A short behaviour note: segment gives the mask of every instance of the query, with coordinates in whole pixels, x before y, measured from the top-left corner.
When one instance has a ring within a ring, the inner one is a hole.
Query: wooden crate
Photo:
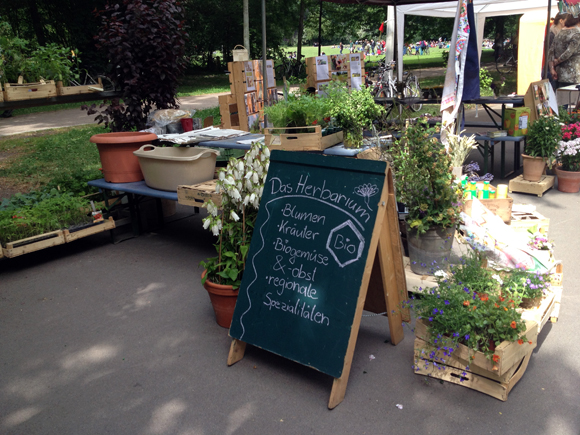
[[[536,308],[530,309],[517,309],[521,312],[522,318],[525,322],[532,321],[538,323],[538,334],[547,322],[552,316],[552,313],[556,305],[555,295],[554,291],[549,291],[542,300],[540,306]]]
[[[114,229],[116,226],[113,218],[109,216],[108,220],[103,221],[100,223],[96,223],[91,226],[82,229],[77,231],[70,232],[68,229],[63,231],[65,240],[68,243],[79,239],[85,237],[109,230]]]
[[[211,199],[218,208],[221,206],[221,194],[216,192],[216,180],[212,180],[193,185],[181,185],[177,187],[178,203],[190,206],[201,207],[205,206],[199,201],[205,201]]]
[[[56,83],[57,95],[59,96],[74,95],[91,93],[98,92],[103,92],[104,90],[101,78],[98,78],[98,84],[87,85],[77,86],[63,86],[62,80]]]
[[[343,131],[325,136],[322,136],[320,126],[309,126],[307,127],[291,127],[283,129],[277,128],[268,128],[264,129],[265,143],[271,151],[275,149],[291,151],[322,151],[343,141]],[[276,135],[271,132],[278,130],[299,130],[302,129],[308,129],[313,132],[307,133],[299,133],[291,134],[287,133]]]
[[[547,236],[548,232],[550,219],[545,217],[539,213],[535,211],[531,212],[512,212],[510,225],[512,229],[518,232],[522,232],[526,233],[527,231],[537,225],[537,231]]]
[[[411,270],[409,257],[403,257],[405,275],[407,286],[408,291],[411,292],[421,293],[428,289],[432,288],[437,287],[437,283],[434,276],[426,275],[420,275],[416,274]]]
[[[556,323],[558,321],[560,309],[562,293],[563,291],[563,287],[561,286],[554,286],[550,289],[554,294],[554,306],[550,315],[550,320],[552,323]]]
[[[465,366],[469,366],[473,372],[492,373],[500,377],[504,376],[512,367],[520,362],[529,352],[535,348],[537,344],[538,326],[536,322],[532,321],[527,321],[525,335],[528,341],[532,341],[532,345],[527,342],[521,345],[516,342],[511,342],[505,341],[496,347],[494,354],[499,356],[499,362],[495,363],[486,358],[484,354],[480,352],[473,353],[467,346],[460,343],[453,353],[453,357]],[[415,332],[415,336],[427,342],[429,338],[429,333],[427,325],[426,325],[422,319],[416,321]],[[470,358],[473,354],[474,359]]]
[[[523,179],[523,175],[520,175],[515,178],[509,181],[508,189],[509,193],[515,192],[524,193],[528,193],[537,195],[538,197],[542,197],[545,192],[554,186],[555,176],[549,175],[543,175],[539,181],[535,182],[527,181]]]
[[[3,248],[4,257],[13,258],[22,255],[65,243],[64,234],[62,230],[55,231],[7,243],[5,248]]]
[[[444,357],[443,354],[439,356],[444,358],[445,364],[437,362],[438,367],[433,366],[433,361],[422,358],[421,349],[427,343],[418,338],[415,341],[415,374],[431,377],[466,387],[488,395],[500,400],[506,401],[510,392],[517,383],[522,377],[526,370],[533,351],[533,349],[528,348],[528,352],[502,376],[498,376],[494,372],[484,371],[474,366],[470,365],[470,370],[465,370],[466,364],[458,359],[451,357]]]
[[[32,99],[49,98],[58,96],[55,81],[50,80],[45,83],[35,83],[13,84],[5,83],[4,88],[4,100],[8,102],[13,101]]]
[[[493,213],[501,218],[505,223],[509,224],[511,221],[512,210],[513,202],[513,198],[508,196],[507,198],[497,199],[479,199],[480,202],[489,210]],[[463,206],[463,210],[467,215],[471,216],[471,213],[473,204],[473,200],[465,200]]]

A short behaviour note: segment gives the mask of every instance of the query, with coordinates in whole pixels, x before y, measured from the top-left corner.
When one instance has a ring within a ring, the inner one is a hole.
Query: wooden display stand
[[[536,195],[541,198],[545,192],[553,187],[555,182],[555,176],[549,175],[543,175],[539,181],[535,182],[528,181],[523,179],[523,175],[520,175],[515,178],[509,181],[508,189],[509,193],[515,192],[522,193],[528,193]]]
[[[263,80],[261,68],[261,61],[257,60],[251,61],[237,61],[228,63],[229,77],[231,94],[218,97],[223,128],[234,129],[245,131],[249,131],[256,120],[263,120],[263,97],[262,93],[263,85]],[[276,84],[274,79],[274,83],[268,83],[268,101],[271,103],[277,100]],[[273,61],[267,60],[268,67],[273,69]]]
[[[321,79],[318,75],[316,62],[318,57],[312,57],[306,58],[307,86],[314,88],[318,91],[320,86],[333,80],[338,80],[347,82],[349,87],[351,87],[351,71],[349,58],[349,54],[345,54],[343,55],[333,55],[321,56],[326,58],[328,69],[328,78],[325,77]],[[361,87],[364,83],[364,77],[365,73],[364,66],[364,61],[362,61],[362,54],[359,54],[361,61],[361,70],[360,74],[361,82]],[[344,81],[341,77],[343,74],[347,77]]]
[[[335,378],[327,407],[333,409],[344,399],[363,310],[387,315],[391,342],[394,346],[404,338],[402,321],[409,318],[408,311],[400,308],[407,295],[396,205],[391,169],[385,162],[350,159],[336,159],[310,154],[273,151],[264,192],[230,330],[232,341],[227,361],[230,366],[243,359],[247,343],[254,345],[315,369]],[[361,195],[372,197],[362,209],[351,205],[363,199]],[[274,286],[281,279],[285,280],[284,288]],[[301,231],[286,231],[288,224]],[[305,217],[309,221],[307,230],[303,225]]]

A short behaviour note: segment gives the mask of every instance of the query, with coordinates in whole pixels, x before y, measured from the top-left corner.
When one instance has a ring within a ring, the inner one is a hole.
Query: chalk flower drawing
[[[364,184],[355,188],[354,189],[354,193],[364,198],[368,209],[372,211],[372,209],[369,205],[369,198],[375,195],[379,192],[378,186],[377,188],[376,184],[372,184],[368,183],[369,184]]]

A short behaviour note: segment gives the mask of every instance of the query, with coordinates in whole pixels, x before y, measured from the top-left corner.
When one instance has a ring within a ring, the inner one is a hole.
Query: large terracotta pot
[[[120,183],[140,181],[144,179],[138,159],[133,153],[139,149],[142,145],[149,144],[158,138],[154,133],[128,132],[119,132],[117,133],[106,133],[94,135],[90,138],[90,142],[95,143],[98,148],[100,156],[104,178],[107,182]]]
[[[555,169],[558,181],[558,190],[562,192],[571,193],[576,193],[580,191],[580,172],[565,171],[557,167]]]
[[[524,180],[535,182],[540,180],[544,172],[546,165],[546,159],[542,157],[533,157],[528,155],[522,154],[523,162],[523,176]]]
[[[233,318],[234,309],[237,301],[239,290],[233,290],[232,285],[222,285],[211,282],[208,278],[204,283],[204,287],[208,292],[216,318],[218,325],[229,329]],[[204,270],[201,276],[203,280],[208,270]]]
[[[409,255],[411,269],[413,273],[421,275],[433,275],[439,269],[445,269],[448,263],[452,248],[455,230],[454,228],[448,228],[434,227],[428,230],[425,234],[417,235],[417,231],[407,225],[407,240]]]

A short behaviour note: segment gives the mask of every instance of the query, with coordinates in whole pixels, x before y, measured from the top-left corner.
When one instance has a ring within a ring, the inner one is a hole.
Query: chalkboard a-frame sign
[[[318,370],[335,378],[329,404],[331,410],[343,400],[363,310],[374,259],[379,247],[380,275],[384,288],[392,287],[390,292],[385,291],[382,304],[388,310],[391,341],[394,345],[403,338],[400,312],[396,278],[403,275],[401,254],[393,251],[392,246],[400,246],[400,240],[391,243],[392,232],[385,226],[388,207],[395,210],[394,197],[390,170],[385,162],[341,158],[293,152],[275,151],[273,152],[230,331],[233,340],[228,359],[228,366],[243,358],[246,342]],[[398,237],[398,224],[395,211],[394,218]]]

